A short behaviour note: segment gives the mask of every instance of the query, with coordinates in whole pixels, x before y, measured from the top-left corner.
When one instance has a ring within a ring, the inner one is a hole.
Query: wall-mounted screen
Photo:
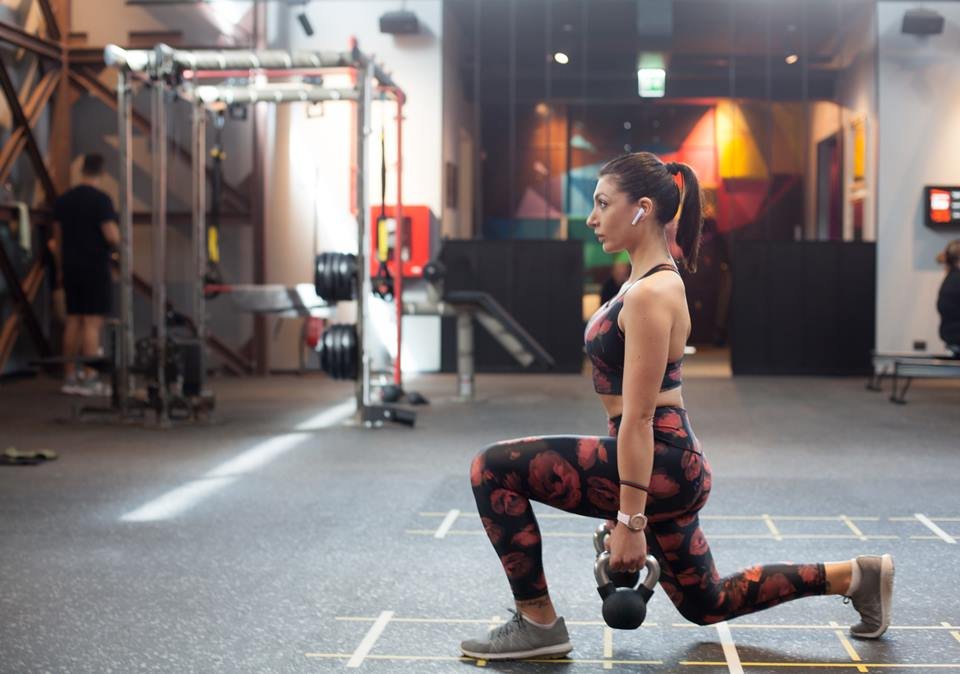
[[[960,186],[925,186],[924,191],[925,213],[925,222],[928,227],[935,228],[950,228],[955,227],[960,228]]]

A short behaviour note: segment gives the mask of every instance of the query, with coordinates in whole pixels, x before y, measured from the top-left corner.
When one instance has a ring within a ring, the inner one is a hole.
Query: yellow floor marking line
[[[734,642],[728,624],[725,622],[715,623],[715,628],[718,634],[724,654],[726,665],[730,674],[743,674],[743,668]]]
[[[455,661],[470,662],[475,659],[464,656],[423,656],[401,655],[368,655],[365,659],[372,660],[391,660],[414,661]],[[333,653],[306,653],[305,656],[309,658],[336,659],[346,659],[351,657],[351,654]]]
[[[364,660],[368,657],[369,653],[393,617],[394,611],[382,611],[352,655],[346,666],[349,668],[357,668],[361,666]]]
[[[957,544],[956,539],[948,534],[938,526],[927,516],[921,513],[915,513],[914,517],[921,523],[933,532],[937,536],[945,542],[949,544]]]
[[[700,520],[754,521],[762,521],[766,515],[700,515]],[[776,520],[809,521],[838,521],[841,516],[773,515],[768,515]],[[537,513],[537,519],[562,519],[581,520],[584,516],[567,513]],[[879,521],[881,517],[869,516],[849,516],[849,520],[874,522]],[[445,517],[449,511],[443,512],[419,512],[418,515],[422,517]],[[898,517],[886,518],[891,521],[914,521],[915,517]],[[930,518],[935,521],[960,521],[960,518],[936,518]]]
[[[390,622],[397,623],[423,623],[446,624],[489,624],[491,619],[454,619],[432,618],[398,618],[394,617]],[[336,617],[335,620],[349,622],[373,622],[378,618],[368,617]]]
[[[862,659],[854,648],[850,641],[845,636],[839,624],[831,620],[830,625],[837,628],[835,634],[841,643],[851,660],[858,663],[862,662]],[[863,665],[858,665],[858,672],[867,672],[869,671],[867,667]]]
[[[727,623],[730,628],[736,630],[744,629],[795,630],[832,630],[836,628],[831,624],[823,625],[811,624],[807,625],[797,624],[759,624],[737,623]],[[890,630],[944,630],[955,629],[952,627],[946,627],[942,622],[941,625],[892,625],[887,628]],[[669,627],[680,628],[698,628],[701,626],[691,623],[673,623]],[[648,624],[644,622],[644,627]]]
[[[487,619],[425,618],[403,618],[395,617],[391,619],[391,623],[441,624],[467,624],[488,625],[492,628],[503,622],[502,618],[497,616]],[[348,616],[339,616],[334,619],[343,622],[375,622],[378,618],[372,617]],[[605,627],[605,621],[575,621],[571,620],[564,623],[569,626],[586,626]],[[658,627],[658,623],[645,621],[641,628]],[[697,625],[690,624],[690,626],[696,627]]]
[[[924,671],[928,669],[960,669],[960,663],[839,663],[795,662],[742,662],[742,667],[785,668],[833,668],[856,669],[862,667],[885,668],[909,668]],[[723,667],[728,663],[722,661],[701,662],[697,661],[680,661],[680,666],[700,666]]]
[[[607,659],[612,659],[613,655],[613,632],[611,628],[605,626],[603,630],[603,656],[604,658],[603,669],[608,670],[612,669],[614,663]]]
[[[537,520],[546,519],[584,519],[582,515],[550,513],[537,513]],[[449,511],[447,512],[421,512],[417,514],[422,517],[445,517]]]
[[[941,622],[941,624],[945,629],[952,630],[948,633],[952,636],[960,643],[960,631],[954,630],[954,626],[947,622]]]
[[[777,536],[771,533],[762,534],[709,534],[708,539],[743,540],[859,540],[865,541],[872,540],[899,540],[900,536],[890,535],[838,534],[781,534]],[[593,534],[585,532],[540,532],[543,538],[593,538]],[[448,536],[481,536],[486,534],[482,529],[472,530],[455,530],[451,529],[444,534]],[[435,537],[436,531],[423,529],[407,529],[404,533],[411,535]]]
[[[541,658],[523,659],[523,663],[564,664],[590,664],[603,665],[606,661],[614,665],[661,665],[666,664],[661,660],[616,660],[588,659],[577,659],[559,658],[555,659]],[[370,660],[431,661],[447,661],[474,662],[475,659],[464,656],[432,656],[410,655],[368,655],[365,659]],[[306,653],[304,657],[323,659],[345,659],[350,658],[351,654],[335,653]]]
[[[936,522],[960,522],[960,517],[929,517],[930,520]],[[910,516],[908,517],[892,517],[888,518],[889,521],[900,522],[916,521],[916,516]]]
[[[867,537],[863,533],[856,525],[851,518],[845,515],[840,515],[839,518],[854,534],[860,538],[860,540],[866,541]]]
[[[485,533],[482,529],[472,530],[452,530],[446,531],[446,535],[455,536],[476,536],[485,535]],[[409,535],[427,535],[433,537],[435,534],[435,530],[408,529],[404,532]]]
[[[846,516],[788,516],[774,515],[773,518],[777,520],[810,521],[836,521]],[[880,517],[858,516],[851,516],[847,518],[853,521],[862,521],[875,522],[880,520]]]
[[[770,532],[773,536],[775,540],[782,541],[783,539],[781,533],[777,527],[773,520],[769,514],[763,514],[762,516],[765,523]]]
[[[480,619],[395,617],[390,618],[390,623],[437,624],[466,624],[487,625],[492,628],[504,621],[500,616]],[[839,626],[834,621],[829,624],[758,624],[733,622],[726,625],[732,630],[835,630]],[[936,625],[889,625],[888,630],[944,631],[959,630],[960,626],[955,626],[947,622],[941,622]],[[654,627],[696,629],[703,629],[703,627],[689,622],[668,624],[645,621],[639,630]],[[376,622],[380,617],[362,616],[336,616],[335,620],[345,622]],[[578,621],[570,620],[565,623],[569,626],[606,627],[604,621]]]

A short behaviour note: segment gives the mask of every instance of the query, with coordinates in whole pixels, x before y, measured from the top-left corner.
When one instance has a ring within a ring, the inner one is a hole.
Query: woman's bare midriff
[[[606,411],[608,418],[612,418],[621,415],[623,411],[623,397],[619,395],[612,395],[598,394],[601,403]],[[656,407],[663,407],[668,406],[684,408],[684,403],[681,392],[683,387],[679,387],[669,391],[661,392],[658,396],[656,402]]]

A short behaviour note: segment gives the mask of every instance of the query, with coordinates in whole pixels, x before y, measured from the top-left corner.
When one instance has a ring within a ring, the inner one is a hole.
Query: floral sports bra
[[[587,324],[585,332],[585,350],[592,363],[594,388],[597,394],[622,395],[622,384],[625,354],[625,336],[618,323],[618,317],[623,305],[626,289],[616,297],[600,307],[593,315]],[[668,362],[660,391],[667,391],[680,387],[682,382],[682,357],[674,362]],[[637,282],[661,271],[672,271],[679,273],[673,265],[664,263],[656,266],[643,275]]]

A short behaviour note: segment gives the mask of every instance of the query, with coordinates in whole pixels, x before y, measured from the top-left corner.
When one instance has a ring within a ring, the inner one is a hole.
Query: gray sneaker
[[[858,589],[843,601],[851,600],[855,609],[859,612],[861,621],[850,628],[851,636],[864,639],[874,639],[880,637],[887,629],[890,623],[894,572],[894,564],[891,555],[885,554],[881,556],[859,556],[853,561],[859,566],[861,577]]]
[[[510,620],[494,629],[484,638],[467,640],[461,643],[461,650],[468,657],[487,660],[507,660],[537,658],[561,658],[572,650],[568,634],[563,618],[558,618],[555,624],[549,628],[539,627],[524,619],[520,613],[511,611],[515,615]]]

